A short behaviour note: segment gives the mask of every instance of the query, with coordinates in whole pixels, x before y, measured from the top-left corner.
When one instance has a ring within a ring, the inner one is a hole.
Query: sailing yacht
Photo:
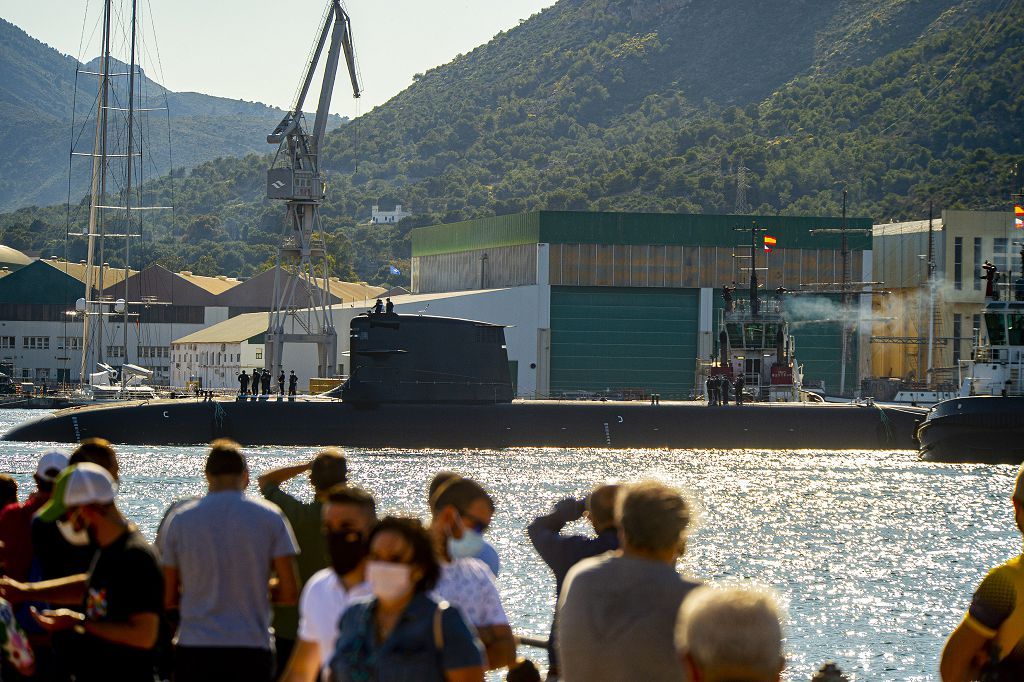
[[[68,229],[68,237],[83,237],[87,240],[83,298],[77,300],[75,314],[82,319],[81,383],[74,396],[75,401],[84,402],[156,398],[155,390],[144,382],[154,374],[151,370],[127,362],[130,322],[138,319],[138,313],[131,313],[132,302],[121,298],[113,301],[105,294],[104,275],[111,272],[104,259],[112,253],[124,256],[123,282],[131,275],[130,263],[132,240],[141,236],[141,211],[170,207],[143,206],[141,200],[143,146],[140,141],[138,112],[155,110],[140,106],[141,69],[138,62],[138,0],[131,0],[118,8],[131,15],[128,21],[116,16],[112,0],[104,0],[102,20],[102,51],[95,72],[79,68],[78,74],[97,77],[93,142],[90,152],[79,152],[72,148],[72,156],[91,158],[88,228],[79,234]],[[127,51],[127,61],[112,58],[112,26],[116,25],[128,25],[127,35],[119,37]],[[104,348],[113,356],[115,351],[124,361],[119,369],[106,362]],[[109,240],[117,240],[115,245],[108,247]],[[118,330],[121,338],[114,338]]]

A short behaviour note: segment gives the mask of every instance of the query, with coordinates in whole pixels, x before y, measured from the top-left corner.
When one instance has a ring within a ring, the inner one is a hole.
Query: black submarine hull
[[[935,462],[954,463],[1017,464],[1024,462],[1024,397],[975,396],[951,399],[935,404],[918,430],[922,459]]]
[[[71,408],[21,424],[3,436],[5,440],[75,443],[86,437],[102,437],[114,443],[146,445],[204,444],[222,436],[249,445],[433,448],[574,447],[631,448],[884,449],[917,449],[913,433],[926,412],[922,409],[830,404],[760,404],[712,407],[692,402],[666,403],[657,406],[636,402],[589,402],[520,401],[497,404],[382,404],[370,407],[328,399],[285,401],[205,401],[188,399]]]

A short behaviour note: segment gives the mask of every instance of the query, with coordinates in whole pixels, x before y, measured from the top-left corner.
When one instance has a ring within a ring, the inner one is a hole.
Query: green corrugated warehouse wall
[[[794,338],[797,361],[804,367],[804,387],[816,388],[823,379],[827,395],[839,395],[841,367],[841,349],[842,345],[840,325],[835,322],[815,322],[804,324],[797,323],[795,329],[790,328]],[[850,335],[850,358],[847,363],[846,372],[846,393],[859,389],[857,381],[858,354],[855,334]]]
[[[790,331],[797,346],[797,361],[804,366],[804,387],[815,388],[821,380],[825,382],[825,392],[829,395],[839,395],[843,338],[840,324],[833,322],[819,322],[815,319],[809,319],[807,314],[802,315],[793,306],[794,302],[806,300],[803,296],[786,299],[786,307],[791,310],[790,321]],[[846,389],[848,393],[861,387],[857,385],[857,334],[850,334],[850,355],[846,365]],[[843,298],[838,294],[817,294],[814,299],[827,299],[838,307]],[[828,312],[818,312],[811,316],[826,316]],[[831,306],[817,305],[812,308],[827,309]]]
[[[552,287],[551,302],[550,387],[552,395],[573,391],[614,392],[623,389],[637,389],[660,393],[665,397],[688,397],[692,389],[697,348],[698,306],[698,290],[591,287]]]

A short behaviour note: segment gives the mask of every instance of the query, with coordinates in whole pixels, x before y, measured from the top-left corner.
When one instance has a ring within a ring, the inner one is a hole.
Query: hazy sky
[[[141,61],[148,75],[174,91],[191,91],[265,103],[288,109],[328,0],[140,0],[141,11],[151,16],[144,23],[145,42],[153,56],[159,48],[162,76],[153,57]],[[352,117],[382,103],[410,84],[414,74],[447,62],[460,53],[465,53],[538,11],[555,3],[551,0],[344,0],[350,15],[364,92],[361,100],[353,100],[347,75],[340,69],[331,110]],[[98,54],[100,0],[0,0],[0,15],[44,43],[84,61]],[[312,109],[320,87],[313,87],[305,109]],[[114,4],[130,6],[126,0],[115,0]]]

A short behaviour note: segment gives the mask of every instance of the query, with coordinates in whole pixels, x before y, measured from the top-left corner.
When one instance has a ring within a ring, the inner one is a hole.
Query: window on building
[[[38,336],[27,336],[23,338],[23,349],[32,350],[46,350],[50,348],[50,338],[46,336],[36,337]]]
[[[973,287],[976,291],[981,290],[981,274],[982,276],[981,266],[983,262],[982,253],[982,238],[975,236],[973,244],[973,254],[975,277],[974,275]]]
[[[160,358],[166,358],[170,357],[169,350],[167,347],[153,346],[138,346],[137,349],[138,357],[141,358],[153,359]]]
[[[259,360],[263,359],[263,355],[262,351],[256,351],[256,359]]]
[[[1008,238],[994,238],[993,257],[993,264],[996,266],[999,273],[1007,273],[1007,258]]]
[[[962,289],[963,251],[963,239],[957,236],[954,240],[954,287],[957,291]]]
[[[981,314],[974,314],[972,320],[972,343],[980,342],[981,328]]]
[[[953,355],[953,364],[956,365],[960,362],[961,356],[962,317],[962,315],[958,313],[954,313],[953,318],[953,343],[952,347]]]
[[[59,336],[57,339],[57,349],[78,350],[82,350],[82,341],[81,337],[74,336],[70,337]]]
[[[125,357],[124,346],[106,346],[106,354],[108,358],[121,358]]]
[[[16,346],[16,337],[12,336],[0,336],[0,349],[14,349]]]

